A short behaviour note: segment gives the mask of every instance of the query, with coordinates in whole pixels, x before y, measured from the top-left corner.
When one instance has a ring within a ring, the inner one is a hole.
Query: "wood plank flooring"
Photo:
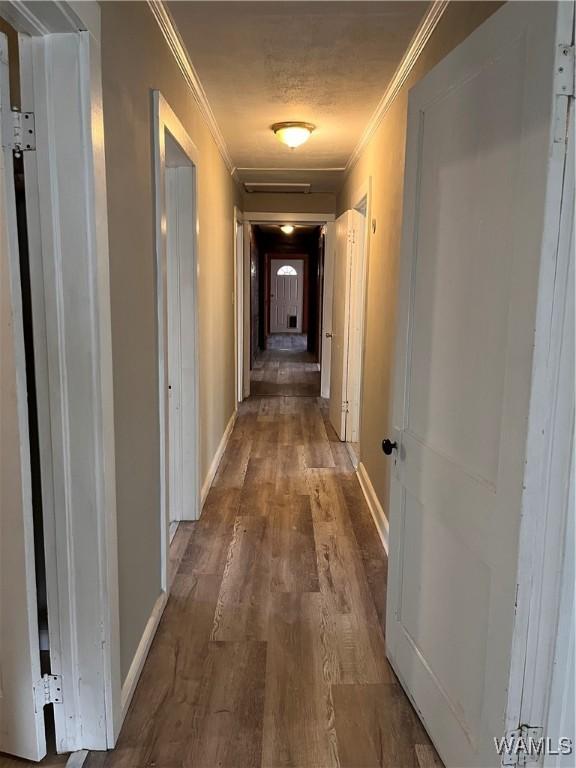
[[[172,591],[115,751],[90,754],[86,768],[373,768],[441,768],[441,764],[423,728],[385,658],[384,633],[386,557],[346,453],[327,422],[321,401],[313,397],[253,397],[244,403],[200,520],[179,530],[174,543],[182,558],[173,580]]]
[[[267,342],[267,350],[258,355],[251,373],[251,394],[256,395],[273,395],[315,397],[320,395],[320,368],[315,358],[307,350],[307,335],[295,334],[276,334],[268,337]]]

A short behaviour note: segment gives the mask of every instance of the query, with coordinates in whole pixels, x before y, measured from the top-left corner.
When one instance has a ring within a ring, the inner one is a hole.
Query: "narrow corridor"
[[[244,402],[199,523],[182,525],[172,547],[185,551],[172,584],[172,592],[115,751],[90,754],[88,768],[184,767],[195,768],[304,767],[327,768],[334,766],[425,768],[441,765],[425,732],[386,661],[383,632],[387,559],[344,448],[326,421],[321,401],[311,397],[254,397]],[[278,370],[275,361],[261,362],[263,372]]]

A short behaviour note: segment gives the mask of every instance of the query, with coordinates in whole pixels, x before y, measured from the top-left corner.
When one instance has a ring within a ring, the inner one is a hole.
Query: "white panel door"
[[[271,259],[270,292],[270,333],[302,333],[303,305],[303,283],[304,271],[302,259],[291,259],[285,260]]]
[[[347,362],[348,368],[346,396],[347,405],[345,439],[351,443],[359,442],[360,435],[361,400],[363,352],[363,339],[365,304],[366,254],[365,250],[366,230],[366,217],[356,209],[350,209],[349,214],[350,240],[351,256],[349,290],[350,321],[349,325]]]
[[[350,287],[351,255],[349,231],[350,223],[350,211],[347,211],[336,220],[336,243],[333,272],[332,348],[329,411],[329,419],[341,441],[346,439],[346,418],[347,404],[346,400],[348,367],[348,348],[350,305]]]
[[[505,734],[517,571],[538,279],[541,262],[551,257],[554,241],[546,231],[564,154],[565,123],[554,126],[554,79],[559,7],[556,3],[507,3],[433,70],[411,92],[409,104],[400,309],[392,438],[398,442],[391,485],[389,592],[387,615],[387,650],[393,666],[416,705],[446,766],[459,768],[500,766],[493,739]],[[563,34],[572,35],[564,18]]]
[[[37,617],[27,401],[21,294],[14,193],[13,163],[10,150],[0,149],[0,751],[39,761],[46,751],[42,703],[35,703],[34,685],[40,681],[40,662]],[[0,33],[0,56],[2,99],[2,116],[10,102],[6,96],[8,62],[6,37]],[[2,125],[1,137],[6,136],[6,126]]]
[[[167,324],[168,400],[168,418],[169,506],[169,522],[173,523],[182,519],[182,469],[182,372],[181,353],[182,339],[181,316],[181,287],[180,272],[181,262],[179,207],[179,182],[178,175],[181,169],[169,167],[165,171],[166,187],[166,270]],[[176,530],[172,525],[171,534]]]

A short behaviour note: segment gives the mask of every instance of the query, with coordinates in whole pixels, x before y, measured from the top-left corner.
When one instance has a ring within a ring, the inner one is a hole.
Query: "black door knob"
[[[391,455],[393,450],[397,450],[398,446],[396,441],[391,441],[388,439],[384,439],[382,442],[382,448],[383,452],[387,455]]]

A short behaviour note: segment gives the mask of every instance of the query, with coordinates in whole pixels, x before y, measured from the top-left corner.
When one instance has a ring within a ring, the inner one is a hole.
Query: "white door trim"
[[[62,2],[31,3],[3,2],[0,12],[20,33],[23,107],[35,110],[37,150],[25,157],[27,204],[34,321],[43,496],[48,602],[52,672],[62,676],[63,704],[54,706],[58,750],[104,749],[113,745],[120,727],[119,636],[113,394],[106,182],[103,131],[100,50],[100,10],[97,2],[70,3]]]
[[[574,410],[574,253],[573,249],[575,152],[574,97],[556,95],[557,126],[562,135],[556,137],[549,156],[549,181],[546,198],[544,249],[540,265],[528,429],[517,577],[517,618],[514,631],[506,729],[517,728],[519,722],[545,727],[553,674],[561,598],[561,568],[569,508],[571,474],[573,470]],[[574,2],[558,2],[557,37],[563,45],[571,46],[574,20]]]

